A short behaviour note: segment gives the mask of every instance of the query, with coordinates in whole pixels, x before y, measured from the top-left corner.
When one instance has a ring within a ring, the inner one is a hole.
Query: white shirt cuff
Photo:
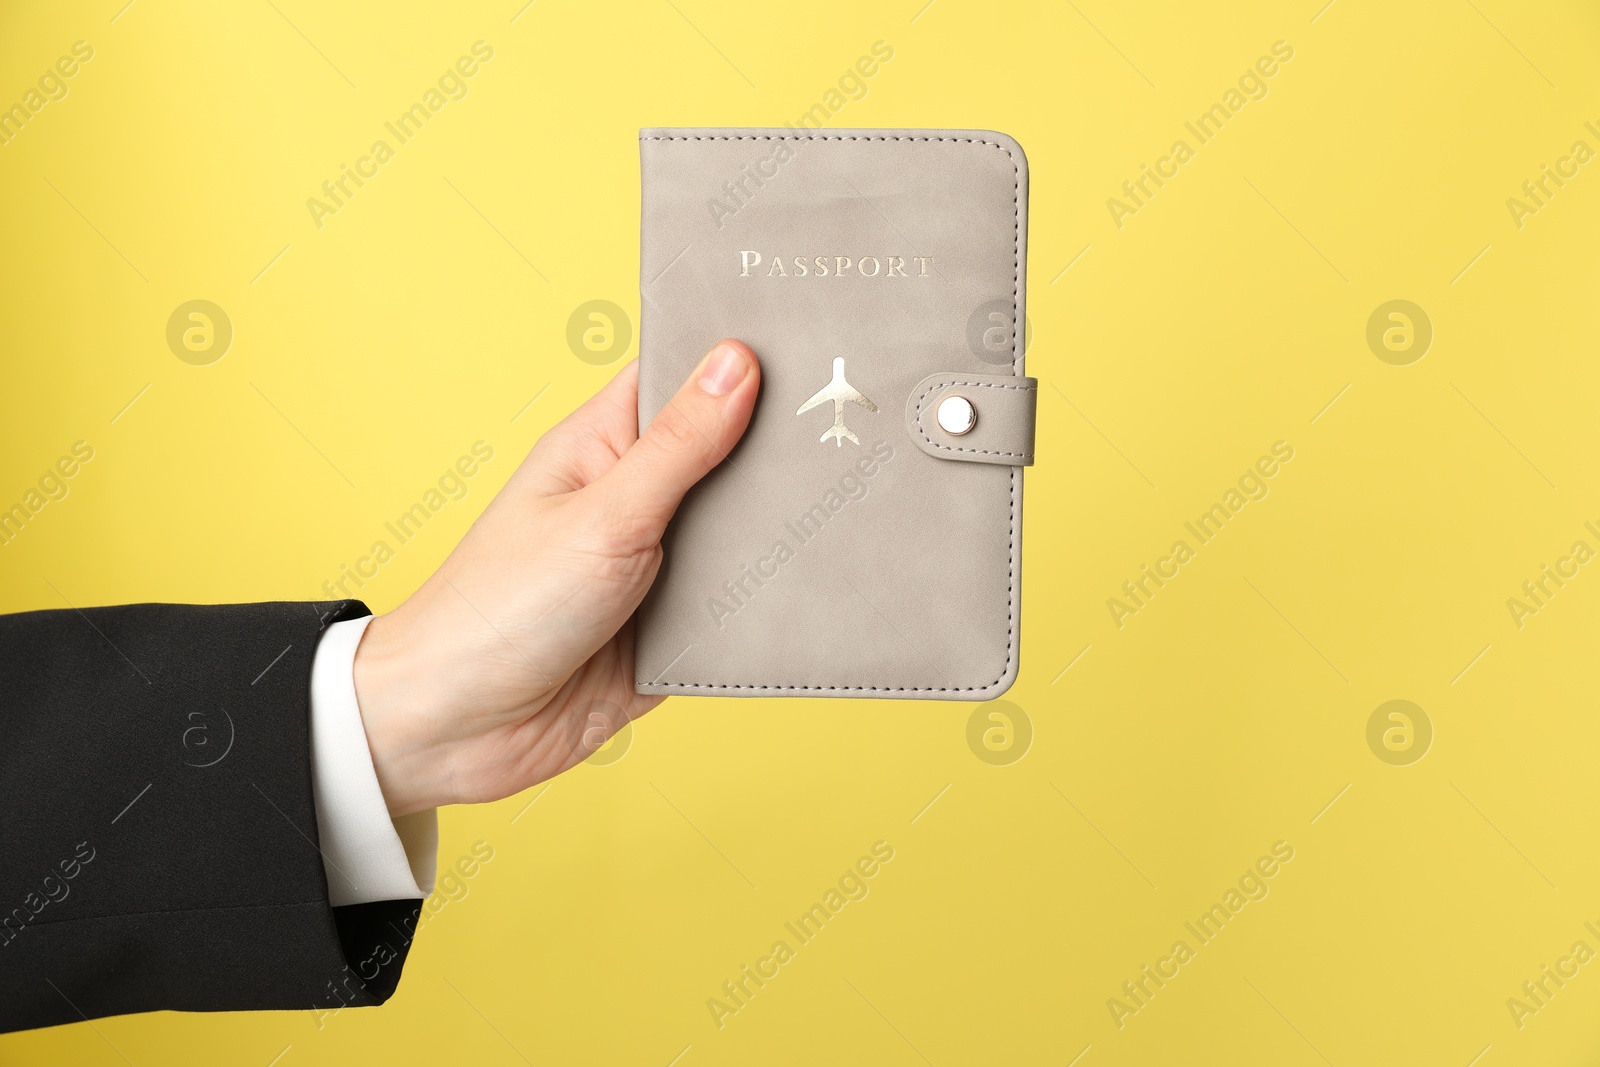
[[[437,818],[434,808],[392,820],[378,781],[358,705],[353,675],[354,655],[372,616],[332,624],[322,636],[314,657],[311,680],[310,711],[313,797],[330,900],[333,907],[377,901],[424,898],[431,894],[436,874]]]

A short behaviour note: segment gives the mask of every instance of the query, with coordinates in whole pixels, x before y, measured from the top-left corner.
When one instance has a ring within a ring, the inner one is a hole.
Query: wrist
[[[426,650],[408,636],[404,619],[394,612],[373,618],[363,635],[354,659],[353,672],[358,707],[378,781],[392,819],[454,802],[447,791],[442,759],[429,724],[433,718],[430,680],[438,675],[430,669]]]

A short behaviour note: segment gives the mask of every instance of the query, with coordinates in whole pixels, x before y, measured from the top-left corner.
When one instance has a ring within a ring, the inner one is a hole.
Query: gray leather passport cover
[[[748,342],[761,361],[764,383],[744,440],[687,497],[667,531],[662,572],[637,615],[636,688],[654,694],[866,697],[985,700],[1004,692],[1017,677],[1020,637],[1022,467],[1032,462],[1035,383],[1023,373],[1027,166],[1021,147],[1002,133],[953,130],[652,129],[641,131],[642,212],[639,422],[646,427],[718,338],[733,336]],[[959,395],[977,415],[969,433],[948,434],[937,416],[939,403]]]

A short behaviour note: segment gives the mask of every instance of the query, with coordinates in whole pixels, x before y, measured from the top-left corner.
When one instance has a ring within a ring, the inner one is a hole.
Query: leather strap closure
[[[1035,434],[1037,380],[1030,377],[958,372],[934,374],[922,380],[908,397],[905,410],[906,431],[920,450],[931,456],[949,460],[1017,466],[1032,465]],[[945,424],[941,425],[940,408],[948,401]],[[971,422],[965,432],[954,432]]]

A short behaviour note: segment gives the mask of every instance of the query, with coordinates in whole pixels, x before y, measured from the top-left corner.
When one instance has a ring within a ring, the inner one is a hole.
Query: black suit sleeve
[[[370,614],[358,601],[217,606],[141,605],[0,615],[0,1032],[146,1010],[332,1009],[382,1003],[394,992],[416,925],[420,900],[404,900],[331,907],[314,812],[309,743],[310,672],[321,633],[329,623]]]

